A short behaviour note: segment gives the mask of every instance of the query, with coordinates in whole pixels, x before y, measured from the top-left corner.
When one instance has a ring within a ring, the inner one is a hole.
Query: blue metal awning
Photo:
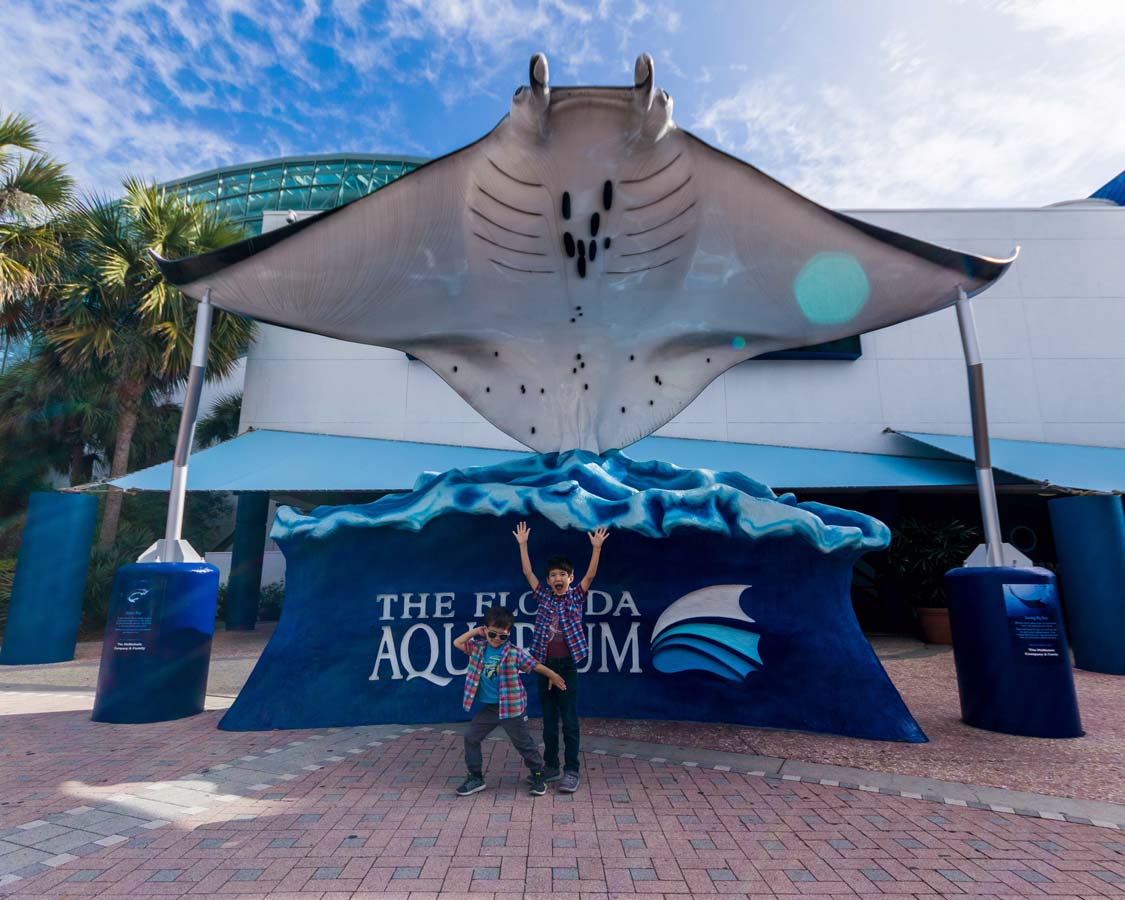
[[[256,430],[191,456],[187,489],[217,491],[351,491],[410,490],[421,472],[500,463],[523,456],[526,452],[378,439],[280,431]],[[973,467],[965,461],[672,438],[647,437],[624,451],[636,460],[663,460],[683,467],[739,471],[775,488],[810,489],[936,488],[975,486]],[[168,491],[172,464],[165,463],[118,478],[110,484],[127,490]]]
[[[991,458],[994,469],[1049,487],[1067,490],[1118,492],[1125,490],[1125,449],[1004,439],[990,439]],[[898,431],[897,433],[918,443],[971,462],[974,458],[972,437]]]

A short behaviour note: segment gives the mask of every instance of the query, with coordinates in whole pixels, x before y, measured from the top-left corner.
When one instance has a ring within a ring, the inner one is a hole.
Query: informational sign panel
[[[1059,603],[1056,584],[1003,584],[1003,593],[1010,638],[1016,654],[1024,659],[1056,661],[1062,657],[1063,650]]]
[[[616,528],[605,543],[597,576],[587,599],[584,626],[590,651],[579,667],[579,715],[740,723],[906,741],[925,740],[856,623],[850,600],[851,567],[857,553],[823,553],[798,536],[751,542],[685,528],[661,540]],[[344,726],[374,723],[435,723],[467,719],[461,700],[467,657],[452,645],[458,636],[481,622],[492,604],[503,605],[514,614],[513,640],[527,649],[531,643],[537,604],[520,570],[518,548],[512,534],[518,518],[455,514],[441,516],[417,532],[391,527],[336,528],[327,535],[288,539],[286,597],[278,628],[221,727],[234,730]],[[546,558],[559,552],[571,558],[580,582],[591,555],[587,534],[534,519],[529,547],[539,578],[546,579]],[[538,712],[535,676],[527,676],[532,716]]]
[[[142,653],[156,646],[160,614],[166,582],[157,578],[144,578],[130,585],[124,603],[117,608],[110,624],[113,636],[113,653]]]

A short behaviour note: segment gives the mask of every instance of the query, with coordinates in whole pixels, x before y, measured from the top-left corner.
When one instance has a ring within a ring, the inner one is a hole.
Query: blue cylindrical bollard
[[[94,534],[98,503],[97,497],[85,494],[36,492],[32,494],[22,535],[8,618],[0,651],[0,664],[11,665],[45,664],[73,660],[80,620],[89,558]]]
[[[1048,505],[1058,557],[1068,623],[1077,667],[1106,674],[1125,675],[1125,593],[1121,590],[1125,580],[1125,513],[1120,495],[1089,495],[1051,499]]]
[[[216,612],[219,571],[213,566],[201,563],[137,563],[121,567],[116,574],[103,648],[92,720],[117,723],[147,723],[187,717],[203,711]]]
[[[1015,735],[1050,738],[1069,738],[1083,736],[1069,653],[1053,572],[1039,568],[974,567],[950,570],[945,577],[963,722],[978,728]]]

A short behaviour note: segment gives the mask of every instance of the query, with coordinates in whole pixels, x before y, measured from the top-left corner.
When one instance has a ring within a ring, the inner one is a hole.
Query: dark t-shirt
[[[571,654],[559,622],[559,617],[557,609],[549,621],[548,630],[547,657],[557,659],[570,658]]]

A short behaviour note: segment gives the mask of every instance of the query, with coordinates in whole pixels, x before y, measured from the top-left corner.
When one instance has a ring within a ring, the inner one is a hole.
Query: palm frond
[[[237,435],[240,421],[243,396],[241,392],[225,394],[215,401],[206,415],[199,420],[195,433],[195,446],[200,449],[231,439]]]
[[[37,283],[34,273],[25,265],[13,257],[0,252],[0,312],[9,304],[34,291]]]
[[[70,198],[73,190],[73,179],[66,175],[64,165],[41,154],[35,154],[18,160],[16,166],[6,173],[0,192],[6,196],[5,209],[27,220],[33,220],[44,212],[56,211],[62,208]]]
[[[12,146],[30,152],[37,152],[40,147],[36,132],[36,128],[31,119],[26,116],[15,113],[9,113],[0,123],[0,147]]]

